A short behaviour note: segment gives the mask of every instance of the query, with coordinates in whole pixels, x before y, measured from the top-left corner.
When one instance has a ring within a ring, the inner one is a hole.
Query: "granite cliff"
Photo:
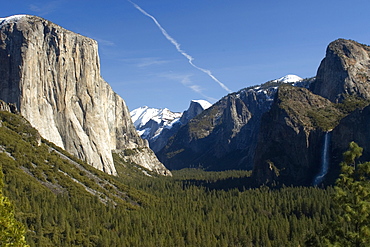
[[[310,86],[313,93],[320,95],[334,102],[340,102],[344,99],[345,95],[355,95],[366,99],[370,99],[370,47],[351,40],[339,39],[330,43],[327,48],[325,57],[322,61],[317,72],[316,81]]]
[[[91,39],[67,30],[47,20],[33,16],[23,15],[0,19],[0,99],[15,105],[22,116],[26,118],[40,133],[45,138],[73,154],[86,161],[94,167],[110,174],[116,174],[112,156],[112,151],[120,153],[127,149],[138,149],[145,153],[145,157],[152,157],[148,159],[141,159],[138,164],[162,174],[170,174],[166,168],[156,159],[153,152],[148,148],[148,144],[138,136],[130,118],[129,112],[123,99],[112,90],[108,83],[103,80],[100,74],[100,67],[97,42]]]

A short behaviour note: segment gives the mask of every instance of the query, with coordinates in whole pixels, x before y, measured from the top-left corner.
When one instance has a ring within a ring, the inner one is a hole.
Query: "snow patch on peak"
[[[276,82],[289,83],[295,83],[303,80],[304,79],[296,75],[288,74],[290,75],[287,75],[275,80]]]
[[[152,148],[154,152],[157,152],[163,148],[169,138],[175,134],[180,128],[184,124],[204,110],[209,108],[212,104],[205,100],[192,100],[188,109],[181,113],[176,112],[172,112],[166,108],[158,109],[145,106],[132,110],[130,113],[131,118],[138,133],[143,139],[147,139],[151,148]]]
[[[139,108],[138,108],[130,112],[130,115],[136,129],[138,130],[145,126],[150,120],[152,120],[156,122],[160,125],[170,125],[172,121],[176,119],[181,117],[182,113],[174,113],[170,111],[170,110],[166,108],[161,109],[146,107],[148,106],[144,106]]]
[[[28,15],[21,14],[23,15],[15,15],[3,18],[0,18],[0,26],[1,26],[8,23],[13,22],[15,22],[21,19],[22,18],[26,17]]]
[[[205,110],[212,106],[212,104],[205,100],[193,100],[191,101],[197,103]]]

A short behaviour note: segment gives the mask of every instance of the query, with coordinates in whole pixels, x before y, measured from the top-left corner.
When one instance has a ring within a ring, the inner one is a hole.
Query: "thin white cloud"
[[[195,84],[191,79],[192,75],[186,74],[188,75],[180,74],[169,73],[165,74],[161,74],[160,76],[174,81],[179,82],[186,87],[190,89],[196,93],[201,95],[201,96],[209,101],[213,101],[212,102],[216,101],[216,99],[208,96],[203,93],[204,90],[203,89],[200,85]]]
[[[93,37],[93,39],[97,41],[99,45],[110,46],[115,46],[115,43],[111,41],[99,38]]]
[[[30,11],[37,13],[39,15],[46,15],[55,11],[56,11],[63,1],[59,0],[60,1],[52,1],[47,3],[37,4],[38,3],[30,4],[29,7]]]
[[[219,84],[223,89],[229,93],[233,92],[224,84],[215,77],[210,70],[199,67],[193,63],[194,58],[181,49],[180,45],[175,39],[170,36],[167,32],[160,24],[155,17],[151,15],[141,8],[141,7],[134,3],[130,0],[128,0],[133,6],[143,14],[148,17],[152,19],[156,25],[160,30],[167,40],[171,42],[176,48],[177,51],[187,59],[190,65],[208,75],[213,80]]]
[[[153,57],[150,57],[146,58],[141,58],[139,63],[136,65],[139,67],[146,67],[156,65],[160,65],[165,64],[170,62],[171,61],[162,60],[158,58]]]
[[[190,88],[195,92],[202,94],[202,90],[200,86],[196,85],[190,85],[189,88]]]
[[[144,57],[140,58],[122,58],[118,60],[127,64],[140,68],[145,68],[145,67],[161,65],[173,62],[172,60],[163,60],[159,58],[155,57]]]

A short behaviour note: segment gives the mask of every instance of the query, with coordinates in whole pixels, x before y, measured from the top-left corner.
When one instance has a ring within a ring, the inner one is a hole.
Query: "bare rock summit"
[[[339,39],[330,43],[326,51],[326,55],[321,63],[317,73],[316,80],[312,85],[311,89],[314,93],[322,96],[334,102],[340,102],[344,99],[346,95],[352,95],[366,99],[370,99],[370,47],[351,40]]]

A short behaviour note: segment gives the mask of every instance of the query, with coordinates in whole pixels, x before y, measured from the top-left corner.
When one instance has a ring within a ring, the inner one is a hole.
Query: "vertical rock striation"
[[[91,39],[72,32],[39,17],[24,15],[0,19],[0,98],[6,102],[15,104],[20,112],[40,133],[43,137],[86,161],[94,167],[110,174],[116,174],[112,156],[113,151],[143,147],[147,147],[147,143],[138,136],[130,118],[130,114],[124,102],[101,77],[97,42]],[[155,158],[156,162],[149,164],[138,164],[166,174],[166,168]],[[155,156],[149,149],[143,148],[149,152],[148,156]]]

